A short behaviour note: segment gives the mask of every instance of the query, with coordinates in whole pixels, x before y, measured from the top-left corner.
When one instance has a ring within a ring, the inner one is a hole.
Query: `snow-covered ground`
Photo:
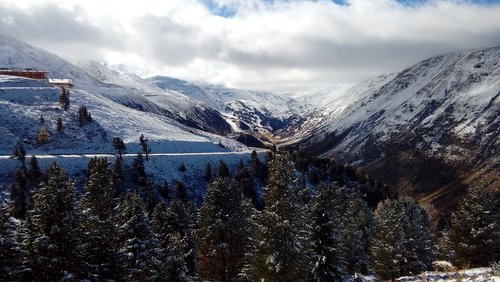
[[[499,273],[494,273],[491,267],[485,267],[483,268],[477,268],[465,270],[454,272],[436,272],[430,271],[417,276],[400,277],[397,281],[405,282],[406,281],[420,281],[451,282],[468,281],[483,282],[487,282],[500,281],[500,277]]]

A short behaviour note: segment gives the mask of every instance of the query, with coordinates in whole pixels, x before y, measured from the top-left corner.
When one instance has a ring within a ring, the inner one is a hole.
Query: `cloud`
[[[55,52],[74,61],[93,59],[125,64],[151,74],[163,74],[186,79],[199,80],[236,87],[281,90],[304,90],[339,83],[353,83],[386,72],[397,71],[428,57],[447,52],[500,45],[500,5],[467,1],[433,1],[355,0],[339,1],[315,0],[180,0],[164,1],[144,0],[139,3],[135,1],[64,1],[2,0],[0,4],[0,21],[2,32]]]

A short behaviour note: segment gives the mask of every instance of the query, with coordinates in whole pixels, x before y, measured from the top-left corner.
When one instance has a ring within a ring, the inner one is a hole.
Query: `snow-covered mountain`
[[[500,47],[488,49],[443,55],[425,60],[395,75],[382,76],[365,82],[339,93],[335,93],[326,105],[322,106],[299,128],[289,137],[288,141],[319,155],[331,157],[363,167],[381,180],[398,186],[401,191],[444,200],[455,192],[455,188],[478,180],[479,176],[485,177],[488,183],[499,186],[500,150]]]
[[[269,92],[233,89],[207,84],[190,82],[165,76],[156,76],[147,79],[150,83],[169,91],[175,91],[191,99],[215,109],[223,114],[232,126],[233,131],[252,131],[262,133],[276,133],[294,124],[298,124],[302,119],[298,113],[301,105],[298,101],[287,96],[279,95]]]
[[[154,86],[135,76],[115,72],[104,65],[92,63],[86,66],[87,71],[68,62],[53,54],[8,37],[0,37],[0,67],[32,68],[48,71],[50,78],[68,78],[72,80],[75,87],[70,90],[71,110],[65,111],[57,104],[61,90],[42,82],[30,79],[7,76],[0,76],[0,132],[0,154],[10,154],[14,145],[21,140],[25,140],[29,152],[46,151],[53,153],[80,153],[113,152],[110,141],[115,135],[123,138],[131,152],[138,152],[138,136],[143,133],[158,151],[165,152],[206,152],[231,150],[240,150],[245,147],[239,143],[206,131],[214,131],[221,126],[229,127],[222,116],[216,111],[179,95]],[[81,128],[78,124],[76,112],[80,105],[84,105],[92,115],[94,122]],[[53,142],[42,146],[37,146],[34,141],[40,127],[46,128],[52,136]],[[55,133],[56,120],[59,116],[63,120],[64,128],[63,133]],[[44,117],[45,123],[39,123],[40,116]]]

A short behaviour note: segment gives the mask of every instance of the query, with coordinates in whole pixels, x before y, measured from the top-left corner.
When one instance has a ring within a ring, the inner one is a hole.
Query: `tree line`
[[[391,188],[353,170],[329,160],[312,159],[299,154],[268,154],[262,163],[254,152],[248,165],[240,161],[234,174],[222,160],[213,173],[210,163],[206,166],[199,183],[207,183],[206,193],[199,207],[190,200],[187,186],[181,182],[154,184],[145,171],[143,154],[138,154],[131,168],[124,167],[119,156],[112,165],[106,158],[93,158],[89,162],[82,191],[77,193],[74,182],[56,162],[42,172],[35,157],[26,160],[17,147],[19,164],[8,202],[0,207],[0,281],[55,281],[60,280],[125,281],[341,281],[347,276],[376,274],[380,279],[392,279],[404,275],[414,275],[431,268],[434,259],[447,259],[459,266],[485,266],[499,259],[499,196],[482,185],[471,187],[450,218],[449,227],[435,232],[431,227],[434,219],[413,199],[398,196]]]

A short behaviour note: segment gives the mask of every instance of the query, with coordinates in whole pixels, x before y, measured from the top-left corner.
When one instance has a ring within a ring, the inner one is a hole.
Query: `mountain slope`
[[[48,71],[51,78],[71,78],[76,88],[101,95],[113,101],[138,110],[162,115],[196,128],[216,132],[221,126],[229,131],[230,127],[217,111],[213,110],[172,92],[168,92],[160,88],[151,86],[150,84],[136,76],[120,73],[111,69],[107,66],[92,62],[82,68],[69,63],[53,54],[9,37],[0,36],[0,67],[34,68]]]
[[[0,36],[0,67],[34,68],[49,71],[50,78],[71,78],[75,87],[70,90],[71,109],[67,112],[62,110],[57,101],[61,90],[44,83],[29,79],[4,76],[0,78],[0,108],[1,120],[0,129],[3,134],[0,138],[0,154],[10,154],[14,144],[21,140],[25,140],[30,152],[47,151],[54,153],[81,153],[112,152],[110,141],[115,135],[123,138],[132,152],[138,151],[138,136],[143,133],[149,139],[155,150],[165,152],[198,152],[227,151],[220,144],[230,149],[240,150],[244,147],[237,142],[195,129],[199,128],[210,130],[218,121],[229,127],[216,111],[203,107],[192,101],[186,100],[181,104],[175,93],[169,93],[162,89],[154,87],[139,78],[130,79],[128,85],[122,77],[108,73],[108,80],[94,76],[88,72],[61,59],[55,55],[10,38]],[[76,111],[80,105],[85,105],[92,115],[94,123],[80,127],[77,121]],[[53,137],[51,143],[39,146],[33,142],[40,127],[45,127]],[[55,123],[58,117],[62,118],[65,128],[63,133],[55,133]],[[162,97],[171,102],[159,103],[153,96]],[[39,119],[42,114],[46,120],[44,124],[39,124]]]
[[[307,125],[302,127],[297,134],[302,140],[298,142],[299,146],[319,155],[330,156],[360,166],[383,181],[398,186],[400,192],[444,203],[467,184],[479,181],[478,177],[484,176],[491,186],[499,187],[500,129],[500,47],[438,56],[419,63],[403,71],[387,81],[382,79],[372,87],[363,87],[369,91],[358,91],[343,105],[330,104],[318,111]],[[444,189],[432,198],[428,195]]]

